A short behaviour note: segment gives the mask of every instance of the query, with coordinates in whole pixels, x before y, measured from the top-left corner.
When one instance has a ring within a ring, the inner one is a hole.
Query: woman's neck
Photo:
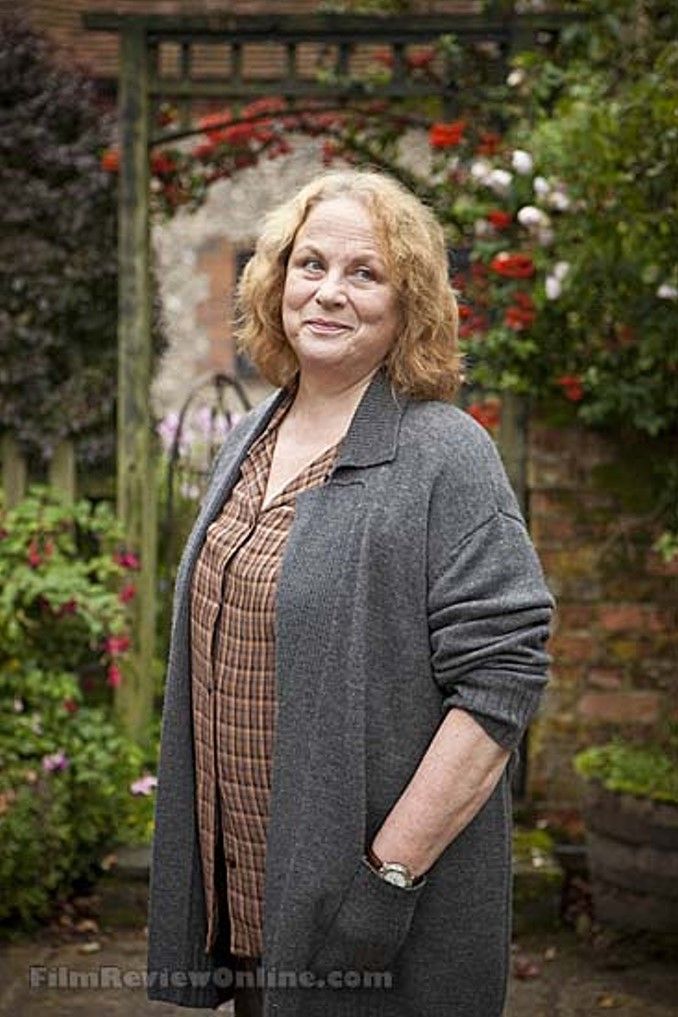
[[[378,367],[359,379],[348,382],[334,379],[319,379],[312,377],[302,371],[299,376],[295,396],[288,415],[302,427],[311,426],[332,429],[332,425],[339,426],[350,421],[363,395],[378,368]]]

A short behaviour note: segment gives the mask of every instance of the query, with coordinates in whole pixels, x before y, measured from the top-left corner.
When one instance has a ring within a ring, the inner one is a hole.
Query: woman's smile
[[[323,334],[335,334],[351,328],[351,326],[345,323],[316,318],[304,320],[302,324],[313,331]]]

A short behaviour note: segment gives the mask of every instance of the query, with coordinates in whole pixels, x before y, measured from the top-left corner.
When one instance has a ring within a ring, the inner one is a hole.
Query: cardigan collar
[[[386,368],[382,365],[374,375],[362,396],[353,416],[346,434],[340,446],[333,472],[344,467],[366,467],[392,461],[396,454],[401,419],[409,397],[403,393],[396,393],[391,385]],[[259,421],[259,431],[266,426],[288,391],[289,387],[277,391],[266,404],[265,411]]]

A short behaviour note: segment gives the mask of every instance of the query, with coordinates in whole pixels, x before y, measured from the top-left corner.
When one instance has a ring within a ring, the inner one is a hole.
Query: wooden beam
[[[523,515],[527,518],[527,437],[528,401],[526,397],[506,390],[502,395],[501,421],[498,444],[505,468]]]
[[[66,500],[70,503],[74,502],[76,495],[76,465],[75,448],[73,442],[69,440],[63,440],[56,448],[49,467],[49,478],[50,484],[64,495]]]
[[[4,434],[0,442],[0,448],[2,456],[2,481],[5,509],[12,509],[20,502],[26,493],[27,481],[27,469],[25,459],[15,438],[9,434]]]
[[[462,38],[488,39],[504,30],[513,16],[509,8],[505,14],[494,15],[457,13],[443,15],[387,16],[331,14],[311,15],[232,15],[225,13],[186,15],[155,14],[127,15],[109,11],[85,12],[82,16],[84,25],[88,30],[118,32],[134,26],[148,32],[150,37],[178,41],[183,37],[193,41],[224,41],[232,38],[244,42],[250,41],[301,42],[317,41],[336,42],[343,37],[355,42],[368,41],[370,37],[381,43],[396,41],[406,43],[435,38],[450,32]],[[553,11],[540,14],[521,14],[514,17],[525,29],[533,32],[559,28],[583,17],[579,13]]]
[[[255,97],[273,95],[294,98],[325,99],[336,98],[340,90],[342,97],[353,97],[369,99],[386,98],[429,98],[434,94],[441,94],[440,86],[434,90],[430,84],[410,81],[404,79],[386,84],[363,86],[358,82],[349,87],[344,86],[340,89],[335,85],[318,82],[312,79],[297,79],[290,81],[287,77],[250,79],[245,79],[238,83],[232,78],[215,77],[182,81],[178,78],[164,77],[149,82],[149,94],[153,97],[181,100],[207,98],[224,100],[237,99],[247,100]]]
[[[134,654],[124,674],[124,681],[116,692],[116,705],[127,732],[138,741],[148,734],[153,702],[153,659],[155,632],[156,519],[156,488],[151,443],[151,422],[149,404],[151,373],[151,316],[149,218],[149,115],[147,41],[143,28],[132,22],[123,33],[121,43],[119,109],[120,124],[118,357],[117,444],[117,508],[129,547],[140,553],[141,563],[135,607]]]

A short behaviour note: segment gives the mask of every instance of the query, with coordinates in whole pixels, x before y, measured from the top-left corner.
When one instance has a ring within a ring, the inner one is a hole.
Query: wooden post
[[[501,423],[498,444],[507,473],[523,515],[527,517],[527,436],[528,402],[527,397],[506,391],[502,393]]]
[[[72,441],[66,440],[59,443],[55,450],[49,469],[49,484],[61,492],[70,504],[75,500],[76,492],[76,472],[75,449]]]
[[[121,39],[119,108],[120,130],[119,253],[117,447],[117,511],[123,525],[128,547],[140,553],[141,565],[137,588],[133,659],[124,670],[123,681],[116,694],[116,706],[127,732],[139,742],[147,736],[153,705],[153,657],[155,636],[156,500],[155,466],[152,455],[149,398],[151,363],[151,327],[149,212],[149,135],[148,60],[143,22],[131,19],[125,23]]]
[[[26,462],[15,439],[10,434],[5,434],[2,438],[1,444],[2,452],[2,483],[4,494],[5,509],[12,509],[20,502],[26,493],[27,479],[27,473]]]

